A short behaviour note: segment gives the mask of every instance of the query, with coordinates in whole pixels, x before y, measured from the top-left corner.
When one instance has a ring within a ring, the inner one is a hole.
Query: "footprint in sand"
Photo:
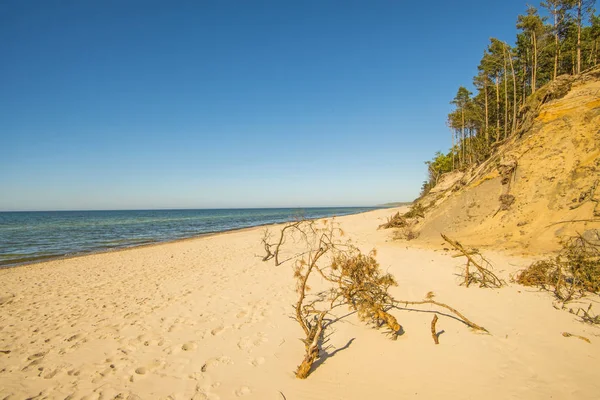
[[[266,361],[264,357],[258,357],[251,361],[251,364],[256,367],[263,365],[265,362]]]
[[[68,342],[71,342],[75,340],[77,340],[82,337],[84,336],[81,334],[77,334],[70,336],[71,337],[64,339]]]
[[[264,343],[268,342],[268,338],[267,338],[265,333],[261,332],[258,332],[255,337],[248,337],[248,336],[241,338],[237,345],[240,350],[249,351],[253,348],[259,346]]]
[[[240,339],[240,340],[237,344],[238,348],[241,350],[247,351],[251,349],[253,346],[252,341],[250,337],[244,337]]]
[[[62,367],[58,367],[43,375],[43,378],[46,379],[51,379],[64,369]]]
[[[29,356],[28,359],[29,361],[44,357],[47,353],[48,352],[39,352]]]
[[[188,342],[184,344],[183,344],[181,348],[185,351],[193,351],[197,349],[198,347],[198,345],[196,343],[192,342]]]
[[[220,334],[224,331],[225,327],[222,325],[219,326],[211,330],[211,335],[216,336]]]
[[[202,391],[200,391],[195,394],[192,398],[192,400],[220,400],[219,396],[213,393],[209,393]]]
[[[252,392],[249,387],[245,386],[242,386],[242,387],[236,390],[235,393],[236,396],[241,397],[249,394]]]
[[[164,362],[160,360],[155,360],[150,363],[146,365],[142,366],[136,368],[133,375],[132,374],[129,381],[133,382],[141,377],[145,376],[158,369],[165,364],[164,363]]]
[[[193,400],[220,400],[219,396],[213,393],[211,393],[212,389],[218,388],[222,384],[219,382],[213,382],[212,384],[208,383],[209,384],[197,384],[196,388],[196,392],[192,399]]]
[[[220,356],[222,357],[217,357],[208,359],[201,368],[201,372],[206,372],[214,368],[219,365],[226,365],[233,364],[233,362],[231,358],[227,356]]]

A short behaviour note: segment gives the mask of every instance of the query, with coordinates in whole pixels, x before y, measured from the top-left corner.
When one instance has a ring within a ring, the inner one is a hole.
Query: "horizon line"
[[[375,208],[394,207],[394,205],[387,205],[390,203],[383,203],[376,205],[347,205],[325,206],[296,206],[258,207],[217,207],[195,208],[134,208],[112,209],[68,209],[60,210],[53,209],[43,210],[39,209],[19,210],[0,210],[0,213],[37,212],[86,212],[109,211],[180,211],[203,210],[240,210],[263,209],[300,209],[323,208]],[[410,202],[392,202],[395,203],[412,203]]]

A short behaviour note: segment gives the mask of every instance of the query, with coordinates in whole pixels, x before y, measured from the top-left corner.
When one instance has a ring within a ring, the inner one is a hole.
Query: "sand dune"
[[[376,229],[394,210],[380,210],[337,219],[351,238],[365,251],[377,247],[380,266],[394,275],[400,284],[392,292],[397,298],[421,300],[429,290],[492,333],[476,333],[455,319],[440,316],[440,345],[434,345],[428,329],[432,316],[430,307],[421,307],[422,312],[394,312],[406,333],[394,341],[362,323],[346,309],[337,311],[338,320],[328,329],[329,340],[311,376],[303,381],[294,378],[294,369],[300,362],[304,352],[299,326],[290,317],[296,294],[290,266],[261,261],[261,228],[247,230],[158,245],[35,264],[0,271],[0,399],[48,398],[53,399],[229,399],[238,398],[271,399],[468,398],[593,399],[600,393],[597,369],[600,358],[600,329],[580,323],[574,315],[553,308],[550,294],[512,284],[499,290],[460,287],[456,274],[462,262],[441,249],[408,247],[406,242],[391,241],[391,232]],[[503,278],[527,264],[529,260],[486,252]],[[592,344],[560,334],[564,331],[590,338]]]

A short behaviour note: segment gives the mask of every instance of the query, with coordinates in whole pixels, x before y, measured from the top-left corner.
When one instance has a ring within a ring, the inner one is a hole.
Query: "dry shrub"
[[[344,304],[348,304],[352,310],[357,311],[360,320],[374,325],[378,328],[384,325],[388,327],[390,333],[395,340],[402,328],[394,316],[385,311],[392,307],[393,300],[388,291],[390,287],[398,285],[392,275],[382,273],[378,264],[374,257],[375,252],[373,251],[367,255],[359,253],[350,254],[344,253],[338,254],[331,262],[331,274],[337,285],[337,296],[341,297]]]
[[[392,228],[399,228],[404,227],[408,225],[408,222],[404,215],[400,214],[400,212],[395,213],[392,217],[388,217],[387,222],[383,224],[380,225],[379,228],[389,229]]]
[[[600,290],[600,240],[600,232],[596,231],[597,240],[591,240],[580,235],[570,238],[563,243],[563,248],[556,258],[535,262],[526,269],[517,274],[515,281],[520,284],[527,286],[536,286],[554,293],[557,299],[564,302],[583,297],[587,292],[599,294]]]
[[[421,203],[415,203],[408,212],[404,214],[405,219],[406,218],[424,218],[425,214],[425,207],[423,207]]]
[[[386,223],[380,225],[379,228],[389,229],[390,228],[403,228],[411,225],[411,220],[415,220],[419,218],[424,218],[425,213],[426,209],[419,203],[415,203],[407,213],[401,214],[398,212],[392,216],[388,218]]]
[[[277,265],[288,260],[279,262],[279,254],[288,235],[296,235],[295,241],[303,247],[301,252],[290,258],[295,259],[294,276],[297,282],[296,288],[299,297],[295,305],[295,318],[304,331],[305,357],[296,371],[296,376],[301,379],[306,378],[319,355],[319,347],[326,324],[325,317],[333,307],[346,304],[357,311],[361,320],[373,322],[380,326],[386,324],[392,333],[399,330],[400,326],[392,315],[385,310],[390,306],[391,298],[387,292],[388,288],[396,283],[392,276],[381,272],[378,264],[374,258],[374,252],[365,255],[348,241],[340,241],[344,233],[335,222],[323,221],[321,225],[314,221],[303,220],[288,224],[283,227],[277,243],[269,244],[270,233],[266,232],[263,238],[267,255],[262,260],[275,259]],[[329,283],[329,288],[311,295],[309,281],[315,272]]]

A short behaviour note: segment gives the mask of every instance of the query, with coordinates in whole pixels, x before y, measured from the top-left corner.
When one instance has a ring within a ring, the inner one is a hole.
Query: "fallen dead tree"
[[[467,250],[457,241],[450,239],[447,235],[441,234],[442,238],[456,250],[460,252],[457,257],[463,256],[467,259],[464,272],[461,276],[463,277],[463,282],[460,284],[468,287],[474,283],[479,284],[480,287],[489,288],[499,288],[505,285],[504,281],[496,276],[492,271],[491,263],[476,250],[474,249]]]
[[[349,241],[342,241],[343,232],[334,221],[299,220],[285,225],[281,231],[277,242],[270,244],[271,234],[266,230],[262,242],[267,254],[262,261],[274,259],[276,265],[293,260],[298,298],[294,306],[294,317],[304,332],[305,356],[296,370],[296,377],[302,379],[308,377],[315,362],[318,359],[325,329],[334,321],[327,319],[327,315],[336,307],[345,306],[356,312],[359,319],[379,329],[385,327],[388,335],[394,340],[403,333],[403,329],[394,315],[389,312],[393,309],[407,310],[401,306],[430,304],[450,311],[454,317],[473,329],[488,332],[484,328],[470,321],[454,308],[434,300],[431,292],[424,301],[397,301],[389,294],[389,289],[397,284],[392,275],[382,272],[375,258],[375,250],[365,255]],[[279,256],[287,240],[296,244],[296,253],[283,261],[279,261]],[[311,278],[323,278],[316,284],[326,284],[313,294],[310,286]],[[449,315],[437,311],[441,315]]]
[[[404,215],[399,212],[388,218],[386,223],[380,225],[379,228],[387,229],[394,228],[400,228],[408,226],[408,222]]]
[[[600,231],[595,231],[596,238],[590,239],[580,235],[570,238],[563,243],[563,250],[554,258],[538,261],[534,263],[524,270],[518,273],[514,280],[518,283],[527,286],[535,286],[552,292],[558,300],[564,303],[583,297],[588,293],[598,294],[600,290]]]
[[[416,220],[419,218],[424,218],[426,209],[419,203],[415,203],[408,212],[402,214],[399,212],[388,218],[386,223],[380,225],[379,228],[387,229],[394,228],[403,228],[408,227],[412,225],[411,220]]]

